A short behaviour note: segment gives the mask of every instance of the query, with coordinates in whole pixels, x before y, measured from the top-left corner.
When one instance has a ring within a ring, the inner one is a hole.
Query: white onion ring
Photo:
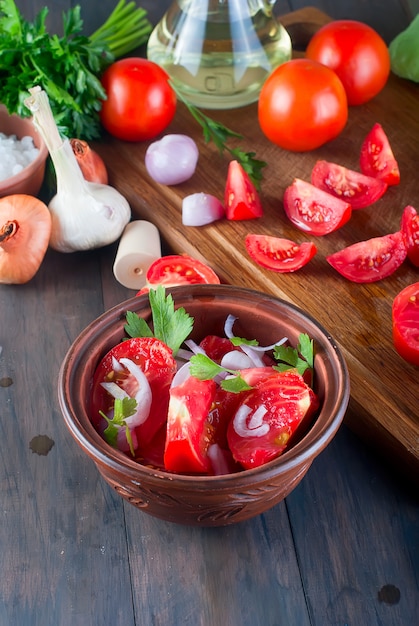
[[[253,367],[253,362],[246,353],[240,350],[233,350],[226,353],[222,358],[220,363],[221,367],[231,370],[238,370],[247,369]]]
[[[236,433],[240,436],[245,438],[252,437],[261,437],[267,434],[270,429],[270,425],[263,421],[263,416],[267,411],[266,407],[262,405],[256,410],[248,424],[247,419],[252,409],[245,404],[242,404],[238,409],[233,419],[233,426]],[[252,428],[250,426],[253,422],[256,415],[256,426]]]
[[[141,425],[148,418],[150,411],[152,399],[152,392],[147,378],[139,366],[131,360],[127,358],[121,358],[119,363],[123,364],[138,382],[139,388],[135,396],[135,400],[137,401],[137,408],[136,413],[125,419],[125,423],[131,428]]]
[[[190,367],[191,365],[189,361],[185,363],[177,370],[171,382],[170,388],[172,388],[176,387],[180,385],[186,380],[190,377]]]
[[[106,391],[116,399],[118,399],[122,400],[130,396],[118,385],[114,382],[102,382],[101,385]]]

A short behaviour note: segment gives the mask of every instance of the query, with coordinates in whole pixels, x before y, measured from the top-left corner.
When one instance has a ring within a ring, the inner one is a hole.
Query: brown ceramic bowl
[[[4,105],[0,105],[0,131],[8,136],[15,135],[19,140],[26,136],[30,136],[34,139],[34,144],[40,151],[36,159],[20,172],[14,176],[0,181],[0,197],[16,194],[24,194],[37,196],[41,188],[43,182],[48,151],[46,146],[30,118],[22,118],[16,115],[9,115],[7,109]]]
[[[156,517],[183,524],[203,526],[218,526],[231,524],[251,518],[267,510],[285,498],[303,478],[316,456],[322,452],[334,436],[343,419],[349,399],[349,380],[347,368],[341,352],[330,334],[308,314],[286,302],[274,297],[247,289],[224,285],[196,285],[171,289],[176,306],[183,306],[194,318],[193,338],[198,341],[208,333],[222,334],[224,322],[229,313],[239,318],[234,329],[237,336],[258,339],[261,345],[267,345],[286,335],[293,345],[297,345],[299,334],[304,331],[314,340],[316,390],[321,400],[321,407],[312,424],[304,436],[278,458],[261,467],[223,476],[193,476],[173,474],[143,466],[108,445],[95,430],[90,421],[87,407],[92,376],[99,361],[108,350],[119,342],[124,335],[123,326],[127,309],[133,311],[150,321],[150,309],[147,295],[132,298],[111,309],[89,325],[72,344],[60,368],[58,388],[60,406],[67,426],[78,444],[95,463],[102,476],[121,496],[141,510]]]

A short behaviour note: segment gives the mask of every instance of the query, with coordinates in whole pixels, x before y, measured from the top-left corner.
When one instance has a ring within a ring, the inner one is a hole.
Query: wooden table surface
[[[267,513],[240,525],[218,529],[198,529],[168,524],[144,514],[122,500],[100,477],[92,462],[83,455],[67,431],[58,406],[56,387],[59,366],[68,348],[79,332],[101,312],[133,294],[117,283],[111,272],[117,244],[96,251],[66,255],[49,251],[36,277],[23,286],[0,286],[0,486],[1,490],[0,527],[1,564],[0,591],[0,626],[258,626],[417,626],[419,622],[419,513],[417,490],[397,475],[391,459],[383,460],[345,425],[290,496]],[[156,20],[164,3],[142,2],[149,5]]]

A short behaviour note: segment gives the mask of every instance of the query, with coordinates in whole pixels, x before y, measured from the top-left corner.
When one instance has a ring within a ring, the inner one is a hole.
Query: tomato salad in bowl
[[[330,334],[305,312],[278,298],[247,289],[225,285],[191,285],[172,288],[170,295],[161,287],[126,301],[103,314],[83,331],[69,349],[59,373],[59,401],[66,424],[78,444],[95,463],[103,477],[125,499],[151,515],[179,523],[214,526],[238,522],[263,512],[284,498],[302,479],[314,459],[328,444],[340,426],[349,400],[349,377],[343,356]]]
[[[290,347],[285,336],[268,346],[260,346],[257,340],[238,337],[234,334],[235,317],[229,313],[225,321],[223,336],[208,334],[198,343],[189,338],[193,327],[193,318],[181,307],[175,310],[172,296],[160,286],[148,293],[152,315],[152,328],[144,319],[131,311],[127,311],[125,329],[128,337],[116,345],[103,357],[94,374],[92,386],[91,420],[108,443],[146,464],[173,472],[199,474],[223,474],[259,466],[279,456],[300,432],[319,407],[318,397],[304,377],[312,384],[313,360],[313,341],[305,334],[301,334],[297,348]]]

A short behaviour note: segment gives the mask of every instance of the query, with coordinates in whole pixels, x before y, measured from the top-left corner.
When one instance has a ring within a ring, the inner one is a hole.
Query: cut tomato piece
[[[311,174],[311,181],[313,185],[329,193],[338,198],[349,202],[354,210],[364,208],[370,206],[381,198],[387,189],[388,185],[384,181],[347,168],[338,164],[319,159],[315,165]]]
[[[283,273],[288,272],[293,272],[305,266],[313,257],[317,251],[316,246],[311,242],[304,242],[299,245],[291,240],[266,235],[248,234],[245,239],[245,246],[250,257],[259,265],[263,267],[274,271]]]
[[[416,210],[413,206],[407,205],[402,213],[401,227],[407,251],[407,256],[414,266],[419,267],[419,216]]]
[[[392,309],[393,337],[394,346],[399,355],[408,362],[413,364],[419,366],[419,281],[403,289],[394,299]]]
[[[296,178],[291,185],[287,187],[284,193],[283,203],[285,212],[290,221],[299,229],[317,236],[323,236],[332,232],[343,226],[351,217],[352,210],[351,205],[347,202],[319,189],[310,183]]]
[[[214,400],[216,389],[216,383],[212,380],[200,380],[191,376],[178,386],[171,388],[168,412],[166,443],[164,458],[165,468],[169,471],[180,473],[206,474],[210,472],[211,466],[207,453],[209,445],[215,442],[211,423],[208,416]]]
[[[400,172],[398,164],[395,158],[388,138],[381,125],[376,123],[366,137],[361,147],[360,160],[360,166],[362,174],[372,177],[381,179],[388,185],[397,185],[400,181]]]
[[[220,280],[214,271],[207,265],[199,260],[186,255],[168,255],[160,258],[153,262],[146,274],[147,286],[153,288],[160,284],[170,287],[187,284],[200,284],[204,283],[211,284],[219,284]]]
[[[139,389],[140,385],[136,377],[121,363],[121,359],[128,359],[138,366],[144,374],[150,386],[152,397],[149,415],[146,420],[135,428],[138,442],[140,446],[147,445],[154,437],[166,420],[169,401],[169,388],[177,367],[171,350],[164,342],[152,337],[132,338],[122,342],[114,347],[105,355],[95,371],[92,384],[91,403],[91,421],[99,430],[102,419],[99,412],[101,411],[106,415],[112,415],[115,397],[101,383],[113,383],[124,393],[131,397],[135,397]]]
[[[400,267],[406,257],[406,249],[401,231],[396,233],[374,238],[356,243],[337,252],[325,258],[331,266],[347,279],[359,283],[365,283],[374,282],[385,278],[389,276]]]
[[[235,348],[232,343],[228,338],[215,335],[209,335],[203,338],[199,345],[204,350],[206,355],[215,362],[220,363],[223,356]]]
[[[229,446],[234,458],[246,469],[258,467],[279,456],[286,449],[295,433],[306,417],[311,416],[318,407],[318,400],[314,393],[299,374],[292,371],[274,372],[247,394],[244,400],[237,409],[229,425],[227,433]]]
[[[232,220],[247,220],[261,217],[263,213],[261,202],[256,188],[243,168],[237,161],[233,160],[229,164],[227,179],[225,189],[225,196],[224,201],[227,219]]]

